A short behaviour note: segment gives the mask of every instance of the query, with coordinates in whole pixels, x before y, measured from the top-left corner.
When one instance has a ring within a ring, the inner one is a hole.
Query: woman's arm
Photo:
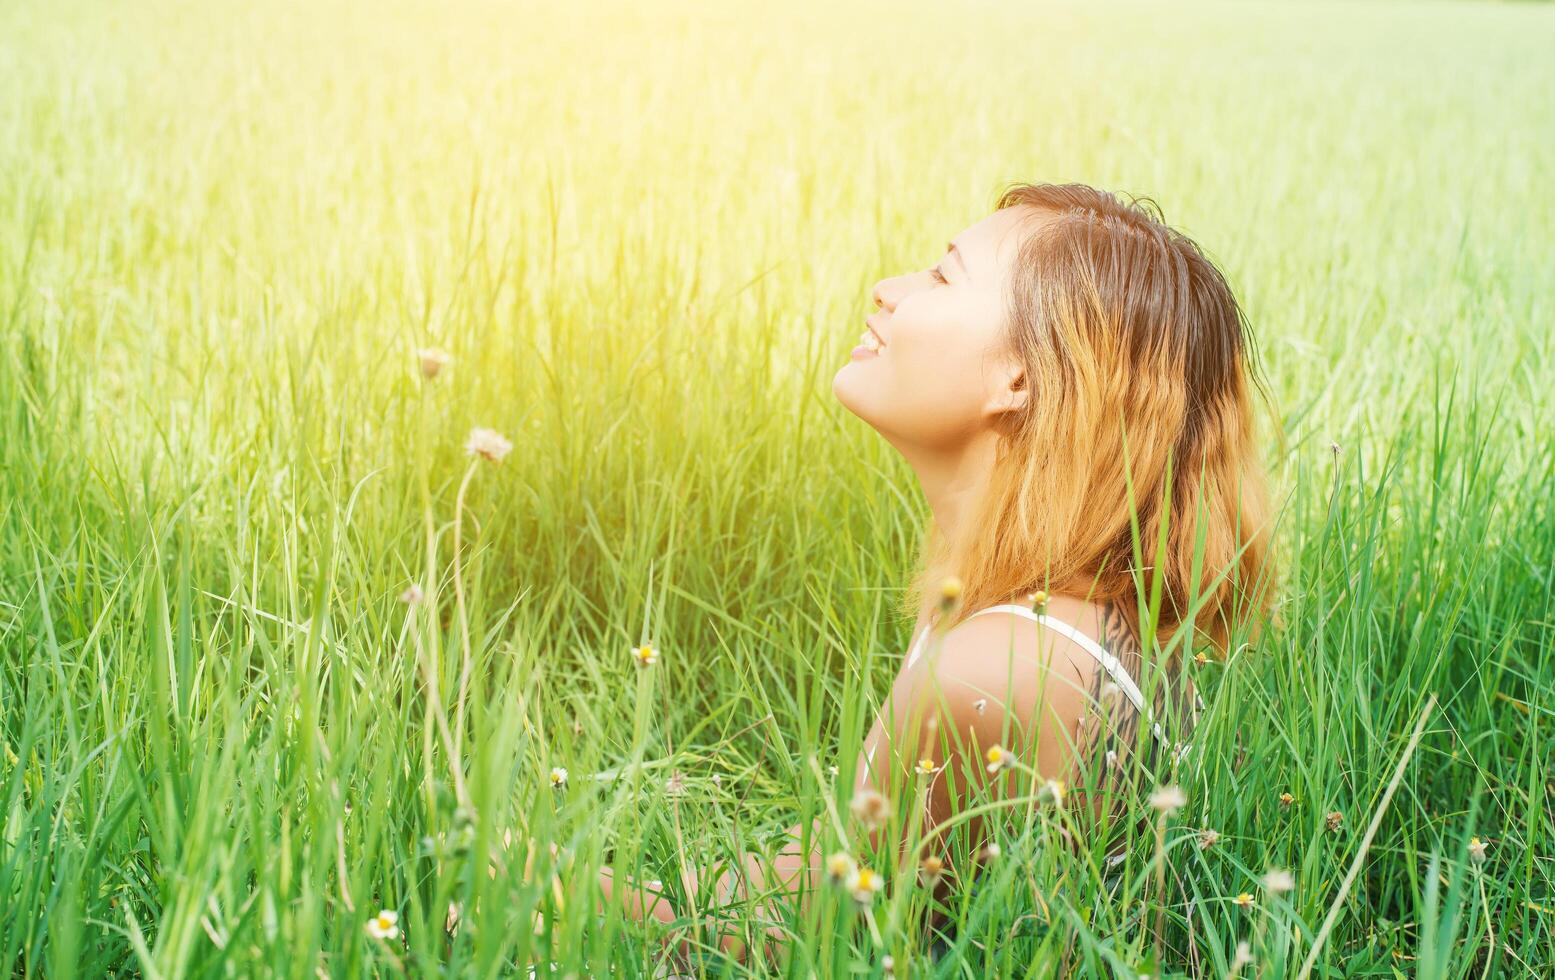
[[[711,920],[718,909],[741,905],[774,891],[789,894],[798,892],[802,898],[822,883],[818,843],[822,829],[818,822],[810,827],[809,846],[806,850],[802,824],[789,828],[790,843],[769,861],[756,854],[742,854],[743,871],[725,870],[709,883],[700,882],[695,872],[687,868],[682,876],[683,893],[709,903],[703,908],[677,910],[664,895],[662,881],[635,882],[623,876],[618,878],[611,867],[601,868],[599,881],[608,905],[619,891],[626,914],[643,921],[652,918],[668,926],[682,916],[694,918],[699,912]],[[745,936],[717,929],[719,947],[728,954],[744,960],[748,951]],[[769,904],[759,905],[766,919],[776,924],[777,916]],[[769,949],[782,937],[780,930],[768,929]],[[690,956],[690,943],[681,941],[679,951],[682,956]]]
[[[1070,641],[1025,620],[1012,621],[1007,615],[990,615],[966,622],[932,641],[925,657],[897,677],[855,763],[852,798],[876,792],[888,801],[910,800],[904,819],[860,828],[872,848],[883,848],[894,836],[897,858],[914,866],[931,853],[941,860],[943,826],[972,792],[1001,790],[1000,774],[989,774],[985,754],[994,745],[1012,752],[1036,750],[1025,762],[1045,778],[1060,778],[1072,768],[1073,733],[1084,699],[1083,652]],[[826,882],[824,827],[818,820],[804,836],[802,825],[789,828],[791,843],[769,861],[756,854],[743,855],[743,872],[729,869],[718,876],[710,892],[721,906],[757,899],[772,892],[793,894],[801,904]],[[633,883],[605,868],[599,880],[608,901],[620,890],[623,907],[632,917],[673,923],[679,916],[654,882]],[[719,937],[720,947],[732,955],[745,956],[745,940],[732,935]],[[686,895],[710,894],[689,871],[684,882]],[[856,855],[865,849],[863,838],[841,845]],[[689,917],[707,910],[686,908],[680,912]],[[971,821],[974,835],[981,822]],[[918,770],[924,762],[932,772]]]

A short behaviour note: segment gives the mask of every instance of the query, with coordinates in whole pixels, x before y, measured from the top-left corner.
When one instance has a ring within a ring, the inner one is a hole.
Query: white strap
[[[1097,660],[1141,712],[1145,711],[1145,699],[1132,678],[1117,658],[1087,635],[1065,622],[1018,604],[1002,604],[982,609],[970,615],[967,619],[994,612],[1008,612],[1023,616],[1046,626],[1076,642]]]
[[[917,660],[921,654],[923,645],[932,627],[932,622],[926,624],[920,632],[918,637],[910,649],[909,654],[902,670],[910,668]]]
[[[1069,638],[1091,654],[1128,697],[1135,707],[1151,725],[1155,735],[1162,743],[1166,741],[1164,730],[1152,718],[1142,693],[1118,658],[1102,647],[1092,638],[1065,622],[1018,604],[1001,604],[982,609],[970,615],[967,619],[993,612],[1009,612],[1029,618]]]
[[[1036,612],[1030,608],[1016,604],[999,604],[975,612],[966,619],[993,612],[1009,612],[1024,616],[1050,628],[1074,641],[1093,656],[1149,723],[1156,738],[1164,745],[1166,737],[1161,725],[1153,720],[1142,693],[1120,661],[1093,639],[1064,621]],[[932,621],[924,626],[910,650],[903,669],[908,669],[918,660],[933,625]],[[1176,753],[1179,759],[1185,756],[1191,747],[1191,742],[1179,746]],[[872,764],[874,751],[872,746],[866,754],[866,761]],[[1201,709],[1203,700],[1196,698]]]

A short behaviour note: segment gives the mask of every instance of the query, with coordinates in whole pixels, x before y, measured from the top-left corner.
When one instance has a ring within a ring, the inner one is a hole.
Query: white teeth
[[[881,348],[881,344],[872,332],[866,329],[860,339],[860,345],[873,352],[878,352]]]

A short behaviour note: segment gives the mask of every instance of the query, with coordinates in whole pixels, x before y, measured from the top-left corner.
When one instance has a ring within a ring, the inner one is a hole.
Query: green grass
[[[1178,779],[1190,802],[1167,826],[1163,890],[1151,834],[1133,841],[1118,891],[1105,890],[1090,859],[1054,848],[1050,821],[1006,826],[1004,857],[952,911],[958,938],[932,963],[911,867],[894,875],[870,922],[830,891],[784,924],[793,936],[779,970],[796,975],[879,975],[887,953],[917,976],[1112,974],[1161,950],[1167,971],[1219,976],[1244,938],[1265,977],[1296,972],[1333,907],[1317,975],[1472,977],[1555,971],[1555,783],[1555,370],[1554,9],[1539,5],[1441,4],[1047,6],[798,4],[749,14],[690,5],[536,5],[23,3],[0,6],[0,969],[23,975],[354,975],[650,972],[662,955],[656,932],[593,910],[599,862],[673,880],[677,858],[703,869],[837,803],[825,767],[851,758],[908,638],[892,602],[909,575],[926,509],[906,464],[829,395],[879,277],[923,265],[1011,180],[1075,180],[1152,197],[1222,264],[1255,325],[1286,439],[1267,441],[1282,508],[1279,627],[1224,666],[1199,667],[1210,714]],[[485,872],[504,827],[573,848],[573,865]],[[466,433],[494,426],[516,443],[504,464],[477,468],[458,512]],[[1339,888],[1430,696],[1435,705],[1347,894]],[[467,712],[450,754],[435,719],[454,722],[464,644],[473,658]],[[457,360],[430,385],[414,372],[413,349],[446,346]],[[363,923],[383,906],[401,913],[401,940],[371,940]],[[1295,891],[1269,901],[1255,883],[1268,865],[1293,869]],[[634,672],[626,648],[651,636],[662,663]],[[421,578],[435,602],[411,611],[396,597]],[[462,612],[452,578],[456,519],[462,550]],[[466,907],[454,936],[442,929],[450,900]],[[572,773],[563,793],[545,785],[553,764]]]

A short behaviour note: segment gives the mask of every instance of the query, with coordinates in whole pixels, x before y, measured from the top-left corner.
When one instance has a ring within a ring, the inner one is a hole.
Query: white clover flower
[[[494,463],[501,463],[512,449],[513,444],[496,431],[488,428],[473,428],[465,445],[466,452],[470,455],[479,455]]]
[[[384,909],[366,923],[366,928],[369,934],[375,938],[387,940],[395,938],[399,932],[397,924],[398,916],[396,911]]]

